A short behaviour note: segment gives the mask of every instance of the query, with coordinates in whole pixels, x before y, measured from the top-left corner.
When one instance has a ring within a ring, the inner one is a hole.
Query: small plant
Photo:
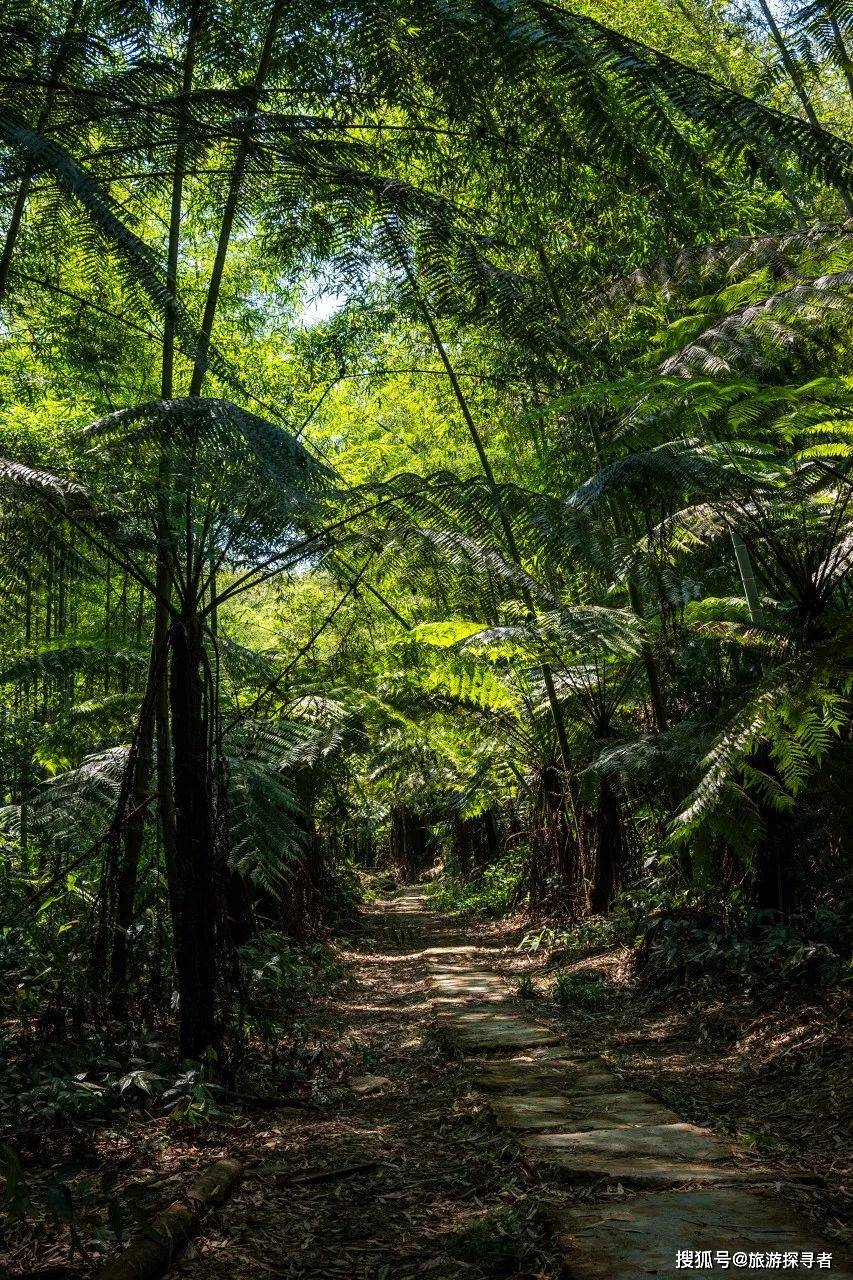
[[[836,981],[843,973],[844,961],[841,955],[826,943],[804,937],[788,925],[769,922],[759,914],[748,915],[727,927],[710,913],[669,911],[647,920],[641,944],[637,951],[637,968],[649,980],[683,986],[735,984],[743,991],[775,985],[817,987]]]
[[[270,930],[259,934],[241,947],[240,952],[247,978],[248,1015],[253,1028],[262,1029],[278,1023],[280,1019],[296,1012],[311,996],[329,989],[341,976],[340,962],[331,948],[320,942],[297,944],[283,933]]]
[[[359,1045],[361,1055],[362,1067],[366,1073],[377,1072],[384,1062],[382,1056],[375,1046],[368,1044]]]
[[[581,959],[610,949],[624,941],[616,919],[612,918],[605,919],[595,917],[565,929],[558,930],[547,926],[525,935],[520,944],[520,949],[533,955],[540,951],[559,955],[569,962]]]
[[[30,1202],[30,1198],[21,1162],[17,1154],[8,1143],[1,1143],[0,1148],[0,1177],[2,1177],[2,1190],[0,1200],[8,1214],[13,1217],[21,1217],[25,1214]]]
[[[603,1007],[607,1001],[607,991],[605,985],[597,976],[587,973],[563,971],[557,975],[554,991],[554,997],[564,1012],[574,1008],[586,1011],[594,1011]]]
[[[187,1068],[163,1094],[163,1100],[172,1106],[170,1118],[193,1128],[201,1127],[220,1114],[215,1095],[219,1087],[212,1080],[216,1067],[216,1055],[210,1050],[198,1064],[188,1063]]]
[[[533,975],[529,972],[525,972],[518,977],[516,991],[517,997],[521,1000],[529,1000],[534,998],[537,993],[533,979]]]

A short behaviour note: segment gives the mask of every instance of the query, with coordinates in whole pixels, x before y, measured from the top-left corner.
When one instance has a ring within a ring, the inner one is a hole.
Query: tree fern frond
[[[59,642],[11,657],[0,658],[0,683],[24,683],[45,677],[52,679],[73,674],[101,672],[106,669],[137,675],[143,670],[147,657],[144,650],[131,648],[123,644],[111,644],[104,642],[93,644],[71,642]]]

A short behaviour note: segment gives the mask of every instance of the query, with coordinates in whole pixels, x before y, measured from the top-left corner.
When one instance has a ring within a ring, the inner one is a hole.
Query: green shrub
[[[564,1012],[573,1008],[585,1011],[594,1011],[601,1008],[607,1003],[608,995],[607,987],[597,975],[584,972],[562,972],[557,975],[554,991],[554,997]]]
[[[637,968],[643,975],[658,982],[688,985],[727,982],[744,989],[767,985],[821,986],[839,979],[844,971],[844,959],[826,943],[805,938],[791,926],[754,917],[727,928],[704,915],[669,912],[648,920],[637,953]]]
[[[498,862],[486,868],[479,879],[466,882],[448,876],[432,883],[429,892],[430,903],[435,909],[447,913],[490,918],[497,918],[510,912],[517,903],[519,889],[524,868],[520,857],[515,853],[504,857]]]
[[[528,1000],[534,998],[537,994],[532,975],[529,971],[521,974],[517,980],[516,993],[519,999],[524,1000]]]
[[[604,918],[594,917],[566,929],[542,928],[537,931],[526,934],[521,943],[521,949],[533,955],[542,949],[548,953],[557,953],[569,963],[609,950],[625,941],[620,928],[622,921],[615,917]]]
[[[240,948],[241,959],[244,963],[250,1007],[285,1012],[295,1011],[309,996],[327,989],[340,975],[340,965],[333,951],[325,944],[318,942],[297,945],[287,935],[273,931],[265,931]]]

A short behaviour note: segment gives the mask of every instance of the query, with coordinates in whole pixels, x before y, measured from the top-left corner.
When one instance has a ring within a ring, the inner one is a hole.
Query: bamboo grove
[[[742,14],[701,0],[571,8],[535,0],[369,0],[351,5],[213,0],[11,0],[2,13],[0,360],[0,717],[2,964],[18,1013],[53,1005],[100,1026],[178,1015],[180,1056],[234,1065],[239,1054],[248,946],[268,927],[302,938],[346,906],[354,868],[389,859],[410,879],[437,860],[466,881],[509,867],[515,904],[569,921],[632,900],[646,915],[699,905],[718,916],[809,927],[842,911],[849,873],[853,524],[853,294],[853,8],[844,0]]]

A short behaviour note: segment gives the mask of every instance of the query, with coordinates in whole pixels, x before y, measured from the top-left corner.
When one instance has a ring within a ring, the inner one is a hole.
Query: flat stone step
[[[430,997],[433,1005],[443,1013],[448,1013],[455,1009],[461,1011],[471,1008],[475,1002],[479,1007],[487,1004],[498,1007],[496,1011],[504,1011],[513,1007],[507,1003],[505,991],[492,993],[479,991],[466,994],[448,995],[434,994]]]
[[[620,1089],[618,1078],[596,1059],[572,1059],[558,1060],[541,1058],[520,1060],[483,1065],[472,1075],[472,1082],[481,1089],[503,1093],[557,1095],[572,1097],[590,1094],[617,1093]]]
[[[580,1062],[595,1063],[603,1065],[603,1060],[599,1055],[574,1052],[562,1041],[559,1046],[546,1047],[532,1051],[528,1054],[517,1054],[515,1060],[519,1061],[526,1060],[543,1064],[559,1064]]]
[[[604,1092],[579,1099],[573,1097],[533,1095],[504,1096],[490,1100],[490,1107],[499,1126],[508,1129],[535,1131],[559,1128],[566,1132],[574,1133],[639,1125],[678,1123],[679,1117],[663,1105],[640,1093],[608,1093]]]
[[[686,1123],[621,1127],[583,1132],[539,1132],[521,1140],[521,1145],[532,1159],[543,1162],[570,1175],[601,1176],[641,1182],[737,1181],[762,1176],[755,1166],[745,1169],[734,1165],[732,1152],[703,1128]]]
[[[490,968],[476,961],[473,956],[464,959],[444,956],[431,956],[428,960],[428,967],[433,974],[443,974],[456,975],[465,973],[472,977],[484,977],[496,981],[502,981],[500,975]]]
[[[442,971],[431,976],[430,981],[431,988],[438,993],[437,1002],[473,1000],[507,1000],[506,985],[493,975],[486,973],[458,973]]]
[[[495,1003],[476,1006],[466,1005],[437,1011],[436,1023],[439,1033],[462,1047],[482,1052],[505,1051],[531,1046],[541,1046],[559,1043],[559,1037],[514,1011],[511,1002]]]
[[[441,961],[447,963],[470,964],[473,956],[477,955],[482,956],[486,948],[473,944],[445,938],[446,939],[434,939],[430,946],[423,948],[420,954],[430,963]]]
[[[835,1245],[822,1241],[811,1226],[783,1202],[738,1190],[717,1189],[641,1195],[631,1200],[588,1207],[552,1210],[550,1216],[573,1280],[635,1280],[639,1277],[673,1277],[680,1269],[687,1280],[720,1280],[721,1272],[740,1277],[766,1276],[768,1254],[771,1260],[769,1269],[800,1273],[803,1269],[838,1280],[851,1280],[849,1266]],[[699,1265],[676,1268],[679,1251],[699,1253]],[[832,1253],[831,1269],[819,1268],[818,1254]],[[803,1267],[799,1262],[802,1252],[812,1255],[812,1267]],[[762,1255],[765,1265],[749,1266],[750,1254]],[[734,1266],[731,1260],[737,1252],[745,1255],[746,1265]],[[711,1266],[701,1257],[710,1250]],[[797,1265],[786,1256],[797,1254]],[[718,1250],[724,1256],[717,1262]]]

